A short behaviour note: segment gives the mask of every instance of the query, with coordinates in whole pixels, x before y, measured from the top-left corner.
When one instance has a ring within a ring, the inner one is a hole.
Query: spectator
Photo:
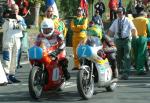
[[[118,0],[110,0],[109,2],[110,16],[110,20],[112,21],[117,18],[116,9],[117,11],[118,5]]]
[[[119,7],[122,7],[122,0],[119,0]]]
[[[143,0],[143,4],[146,5],[150,2],[150,0]]]
[[[19,15],[23,17],[24,17],[24,18],[26,22],[27,19],[25,18],[27,15],[29,11],[28,12],[29,7],[29,3],[28,0],[19,0],[15,3],[18,5],[19,9]],[[19,52],[17,64],[17,69],[22,68],[22,64],[21,66],[20,63],[22,52],[22,48],[25,47],[24,45],[28,45],[24,43],[27,43],[27,41],[25,42],[22,41],[27,40],[27,36],[28,38],[27,33],[26,31],[23,31],[23,37],[20,38],[21,42],[21,46]],[[25,49],[26,48],[24,48],[24,49]]]
[[[55,14],[54,16],[54,8],[51,6],[50,6],[46,9],[45,16],[47,18],[49,18],[53,19],[58,18]]]
[[[126,12],[129,14],[132,14],[134,18],[136,16],[136,12],[135,8],[137,4],[137,1],[136,0],[133,0],[129,1],[129,2],[126,8]]]
[[[80,66],[78,58],[76,53],[76,49],[80,41],[86,38],[86,31],[88,24],[88,19],[87,18],[83,16],[83,10],[80,6],[77,10],[77,17],[74,18],[71,22],[71,28],[73,32],[72,42],[73,50],[74,58],[74,62],[75,66],[74,66],[73,70],[79,70],[79,66]]]
[[[19,9],[17,5],[15,4],[13,4],[12,7],[12,13],[10,14],[11,16],[9,18],[5,19],[5,21],[2,27],[3,29],[3,57],[4,69],[8,78],[8,82],[11,83],[16,83],[20,82],[19,80],[15,78],[15,72],[17,64],[18,52],[20,48],[21,44],[20,39],[20,37],[24,36],[22,34],[22,30],[23,32],[26,28],[26,25],[24,20],[19,14],[18,16]]]
[[[15,3],[19,6],[19,16],[20,14],[23,18],[24,17],[28,14],[29,4],[28,0],[19,0]]]
[[[16,3],[15,2],[14,0],[7,0],[7,4],[9,8],[10,6],[10,9],[12,5]]]
[[[92,18],[92,20],[95,24],[99,25],[102,29],[103,31],[104,28],[101,16],[99,15],[99,11],[97,10],[96,9],[95,14]]]
[[[134,24],[137,30],[139,38],[134,40],[133,43],[134,44],[133,47],[134,54],[135,64],[135,69],[137,70],[137,74],[139,75],[143,75],[147,73],[145,72],[144,68],[146,62],[147,63],[146,61],[147,59],[146,55],[147,57],[147,33],[148,29],[147,31],[149,21],[148,20],[146,17],[146,13],[144,12],[140,12],[138,16],[139,17],[136,17],[133,21]]]
[[[143,0],[139,0],[137,3],[137,5],[135,7],[137,15],[140,15],[138,14],[142,11],[144,11],[144,5],[142,1]]]
[[[99,14],[101,17],[102,19],[102,16],[105,11],[105,6],[102,0],[98,0],[100,1],[96,3],[94,7],[95,7],[95,10],[99,12]]]
[[[0,29],[4,21],[3,16],[3,14],[4,10],[2,5],[0,5]]]
[[[132,21],[130,20],[126,17],[125,16],[125,12],[124,8],[120,7],[117,11],[118,17],[112,24],[108,31],[108,35],[113,34],[114,34],[114,38],[117,49],[117,62],[118,70],[123,73],[122,74],[121,79],[127,80],[130,72],[130,65],[131,67],[130,60],[131,45],[131,41],[132,36],[133,35],[136,39],[138,37],[137,34],[136,28],[135,27]],[[132,34],[131,36],[131,32]]]
[[[64,37],[66,37],[67,29],[65,26],[64,22],[55,15],[54,14],[54,8],[51,6],[49,6],[46,11],[45,14],[46,19],[47,18],[51,18],[54,22],[55,29],[56,29],[62,33],[63,33]]]

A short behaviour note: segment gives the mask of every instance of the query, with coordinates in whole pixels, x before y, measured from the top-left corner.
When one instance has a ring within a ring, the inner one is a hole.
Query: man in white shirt
[[[135,27],[132,21],[130,20],[126,17],[125,16],[125,9],[123,7],[119,7],[117,11],[118,18],[114,21],[108,31],[108,35],[113,34],[114,34],[114,39],[117,49],[117,65],[118,69],[122,74],[121,79],[127,80],[129,75],[130,69],[130,56],[131,48],[131,44],[132,34],[133,36],[133,37],[137,38],[138,36],[137,37],[137,32]]]
[[[4,69],[8,78],[9,83],[16,83],[21,82],[15,78],[15,72],[17,64],[18,55],[21,44],[20,38],[23,36],[22,31],[24,31],[26,29],[26,25],[24,19],[20,16],[18,15],[19,9],[17,5],[16,4],[12,5],[12,12],[8,18],[6,18],[4,23],[2,27],[3,29],[3,63]]]

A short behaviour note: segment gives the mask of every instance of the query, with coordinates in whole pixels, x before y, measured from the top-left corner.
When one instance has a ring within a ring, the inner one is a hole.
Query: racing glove
[[[58,49],[54,51],[49,54],[49,56],[56,57],[57,57],[57,56],[62,50],[63,49]]]
[[[102,57],[104,60],[106,57],[106,55],[104,51],[102,50],[98,50],[97,55],[98,53],[98,56]]]
[[[103,49],[105,53],[115,53],[117,50],[118,49],[114,46],[110,47],[107,47]]]

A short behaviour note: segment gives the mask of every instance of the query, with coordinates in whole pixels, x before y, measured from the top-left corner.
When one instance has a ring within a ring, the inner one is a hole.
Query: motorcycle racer
[[[45,39],[49,42],[45,44],[47,45],[46,46],[47,48],[55,45],[58,45],[57,49],[51,53],[49,55],[53,57],[57,57],[60,65],[62,66],[62,69],[66,80],[69,80],[70,78],[70,74],[67,69],[68,65],[68,61],[66,57],[65,43],[63,34],[59,32],[60,31],[54,29],[54,24],[53,20],[49,18],[46,18],[42,21],[41,26],[41,32],[42,33],[38,34],[35,44],[35,45],[39,46],[41,45],[41,41]]]
[[[106,58],[107,57],[111,66],[113,74],[113,78],[118,78],[118,72],[116,60],[116,55],[115,51],[116,53],[116,48],[114,43],[111,39],[111,38],[104,34],[103,34],[100,26],[91,21],[89,24],[89,28],[87,30],[87,35],[94,36],[95,36],[99,37],[103,45],[103,51],[99,50],[98,53],[98,55],[102,57],[102,58]]]

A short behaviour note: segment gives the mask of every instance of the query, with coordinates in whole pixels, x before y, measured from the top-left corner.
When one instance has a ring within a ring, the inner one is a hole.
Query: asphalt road
[[[22,58],[21,63],[23,67],[23,68],[17,70],[16,76],[20,81],[21,79],[21,83],[15,84],[10,84],[6,86],[0,86],[0,103],[28,103],[32,102],[37,103],[73,103],[71,102],[78,103],[149,103],[150,101],[150,73],[144,76],[138,76],[133,73],[130,77],[129,80],[119,80],[117,89],[113,92],[106,92],[105,88],[95,88],[95,92],[93,98],[89,100],[82,100],[77,91],[76,84],[76,71],[73,71],[71,70],[73,66],[73,59],[70,55],[69,62],[69,68],[68,68],[71,73],[71,79],[68,81],[64,90],[60,92],[49,92],[43,93],[43,94],[40,100],[33,100],[30,96],[28,90],[28,77],[31,66],[27,60],[27,58],[25,54]],[[67,50],[67,54],[69,55],[71,54],[71,50],[69,47]]]

